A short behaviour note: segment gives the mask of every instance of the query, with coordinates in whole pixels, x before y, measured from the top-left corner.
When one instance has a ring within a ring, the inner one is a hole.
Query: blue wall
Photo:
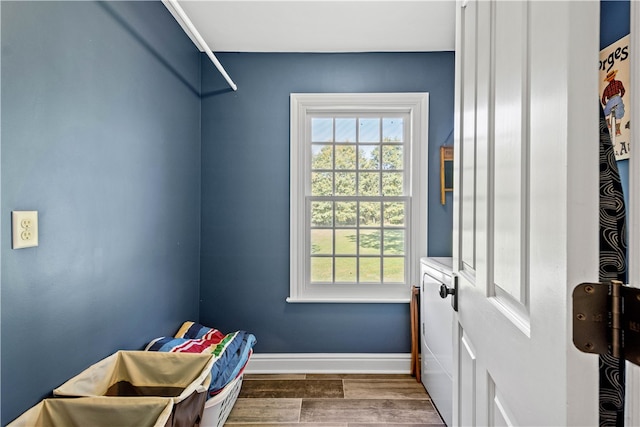
[[[170,334],[187,318],[228,331],[246,329],[259,336],[258,352],[409,352],[409,317],[407,304],[287,304],[289,267],[289,92],[363,92],[430,91],[429,218],[429,256],[451,255],[451,195],[446,206],[439,205],[438,146],[452,143],[454,53],[342,54],[220,54],[221,60],[241,89],[231,93],[213,66],[192,44],[160,2],[0,2],[2,55],[1,60],[0,227],[1,424],[6,424],[81,370],[119,349],[139,349],[153,337]],[[39,210],[40,247],[20,250],[10,249],[10,211]]]
[[[439,145],[452,142],[454,87],[454,54],[450,52],[432,53],[300,54],[251,54],[231,53],[217,55],[240,89],[232,93],[208,60],[202,62],[202,219],[200,321],[224,330],[247,329],[258,337],[256,351],[261,353],[356,352],[407,353],[410,348],[408,304],[289,304],[284,301],[289,292],[289,94],[293,92],[430,92],[429,142],[429,256],[451,256],[452,234],[451,198],[443,208],[439,200]]]
[[[200,217],[200,54],[160,2],[1,2],[2,79],[1,176],[1,320],[2,426],[20,414],[60,384],[98,360],[120,349],[139,349],[153,337],[173,333],[182,321],[198,317]],[[39,210],[40,244],[37,248],[10,250],[10,214],[11,210]]]

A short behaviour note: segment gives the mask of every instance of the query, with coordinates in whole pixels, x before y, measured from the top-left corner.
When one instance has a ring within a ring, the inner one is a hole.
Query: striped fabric
[[[212,379],[209,391],[210,396],[217,394],[228,384],[241,374],[251,355],[256,341],[255,336],[245,331],[238,331],[225,334],[214,328],[208,327],[189,321],[183,324],[174,337],[160,337],[150,342],[144,350],[150,351],[171,352],[206,353],[214,354],[216,359],[212,368]]]

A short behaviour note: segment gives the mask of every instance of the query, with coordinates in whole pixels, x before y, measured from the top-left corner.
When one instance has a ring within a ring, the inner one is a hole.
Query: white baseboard
[[[411,353],[371,354],[343,353],[291,353],[271,354],[253,354],[250,359],[245,372],[251,374],[279,374],[302,373],[319,373],[334,374],[338,373],[351,374],[410,374]]]

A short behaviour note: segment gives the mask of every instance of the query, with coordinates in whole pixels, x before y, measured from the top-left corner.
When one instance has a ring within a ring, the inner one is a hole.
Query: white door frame
[[[628,238],[628,283],[634,286],[640,286],[640,262],[633,262],[640,259],[640,199],[638,195],[640,191],[640,156],[632,151],[629,161],[629,204],[627,212]],[[640,122],[640,93],[637,89],[640,85],[640,55],[638,54],[640,46],[640,5],[636,2],[630,1],[630,47],[632,54],[630,60],[631,71],[630,84],[633,90],[629,91],[632,108],[631,113],[631,122],[634,126]],[[626,425],[640,425],[640,367],[627,362],[626,389]],[[640,147],[638,140],[638,130],[632,126],[631,147]]]

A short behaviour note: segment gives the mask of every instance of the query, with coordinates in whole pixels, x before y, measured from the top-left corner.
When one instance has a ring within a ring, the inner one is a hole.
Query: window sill
[[[332,298],[328,298],[324,297],[320,298],[297,298],[290,297],[286,298],[286,303],[386,303],[390,304],[397,303],[402,303],[402,304],[410,302],[410,298],[338,298],[340,297]]]

